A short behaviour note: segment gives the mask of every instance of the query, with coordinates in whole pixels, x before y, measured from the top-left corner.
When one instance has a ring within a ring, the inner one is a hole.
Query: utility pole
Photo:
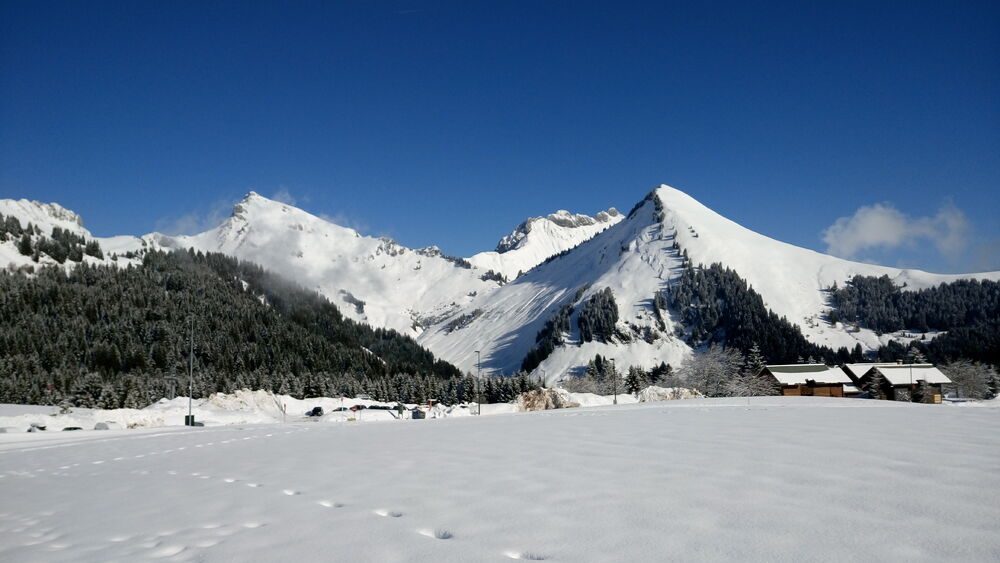
[[[476,384],[477,388],[477,408],[478,412],[477,415],[481,415],[482,396],[481,391],[482,387],[481,374],[481,354],[479,350],[476,350],[475,352],[477,356],[477,380]]]
[[[189,370],[189,411],[185,421],[185,425],[194,426],[194,420],[192,408],[193,386],[193,313],[189,318]]]
[[[611,359],[612,364],[612,368],[613,374],[612,372],[613,382],[613,394],[614,392],[613,404],[617,406],[617,384],[618,374],[616,369],[615,360]]]

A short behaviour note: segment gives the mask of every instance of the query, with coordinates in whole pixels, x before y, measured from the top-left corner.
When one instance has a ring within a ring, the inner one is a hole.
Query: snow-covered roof
[[[951,383],[951,380],[936,367],[930,364],[893,364],[889,365],[883,365],[876,368],[888,382],[893,385],[906,385],[920,381],[925,381],[930,384],[934,384]]]
[[[868,363],[852,363],[844,364],[843,367],[848,374],[858,378],[863,376],[874,367],[899,365],[895,363],[886,363],[870,362]]]
[[[766,369],[783,385],[796,385],[805,384],[810,381],[818,383],[837,384],[852,383],[851,379],[840,367],[833,367],[822,364],[789,364],[785,365],[767,365]]]
[[[844,384],[843,386],[843,390],[845,394],[850,393],[860,393],[860,389],[858,389],[858,387],[853,384]]]

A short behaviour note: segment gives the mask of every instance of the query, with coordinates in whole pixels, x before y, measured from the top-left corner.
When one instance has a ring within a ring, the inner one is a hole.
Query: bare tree
[[[680,370],[680,374],[687,386],[696,388],[705,395],[711,397],[727,396],[728,392],[727,385],[729,381],[739,376],[740,368],[743,362],[743,357],[737,350],[724,347],[713,345],[705,351],[693,355]]]
[[[952,380],[954,388],[960,397],[979,399],[991,398],[992,394],[989,383],[997,377],[992,367],[976,362],[971,362],[967,360],[960,360],[940,367],[942,371]]]

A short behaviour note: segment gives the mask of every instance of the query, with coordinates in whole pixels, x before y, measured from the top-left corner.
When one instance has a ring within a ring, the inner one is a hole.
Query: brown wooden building
[[[822,364],[789,364],[785,365],[767,365],[762,371],[760,375],[773,378],[781,385],[782,395],[791,396],[812,396],[841,397],[845,396],[844,386],[853,384],[851,379],[840,367],[833,367]]]
[[[857,386],[870,392],[871,380],[877,372],[881,382],[879,397],[889,400],[908,401],[915,401],[927,403],[941,403],[943,394],[942,385],[952,383],[948,377],[932,364],[852,364],[850,369]],[[866,371],[862,366],[870,366]]]

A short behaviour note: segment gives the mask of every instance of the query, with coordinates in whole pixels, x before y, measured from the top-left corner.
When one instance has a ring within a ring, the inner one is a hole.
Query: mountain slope
[[[401,334],[348,321],[329,301],[253,264],[219,254],[180,253],[149,252],[135,268],[81,265],[67,271],[56,267],[38,268],[32,276],[0,271],[0,382],[0,402],[43,403],[64,397],[82,406],[92,406],[101,397],[116,407],[131,395],[130,404],[142,406],[168,395],[170,377],[187,373],[191,337],[195,352],[195,391],[200,395],[243,388],[279,390],[300,396],[360,392],[360,385],[412,389],[416,376],[457,383],[458,371]]]
[[[484,270],[492,270],[510,281],[545,261],[549,257],[574,247],[622,220],[623,216],[613,207],[592,217],[561,210],[547,216],[530,218],[500,240],[495,251],[479,253],[467,259],[471,264]]]
[[[832,348],[861,346],[868,351],[882,344],[875,332],[828,323],[823,317],[828,308],[826,289],[835,283],[842,284],[855,275],[888,276],[897,284],[916,289],[964,278],[999,279],[1000,272],[963,275],[941,275],[851,262],[770,239],[724,218],[679,190],[663,185],[642,201],[624,221],[468,306],[459,329],[449,320],[424,333],[419,341],[465,370],[476,366],[475,350],[481,350],[484,366],[491,371],[514,373],[536,342],[536,335],[562,306],[572,307],[568,332],[560,338],[563,342],[538,368],[550,378],[580,370],[596,353],[617,360],[620,369],[632,364],[650,367],[664,361],[677,366],[691,350],[675,333],[675,318],[655,305],[655,294],[670,285],[685,263],[684,254],[694,266],[720,263],[738,273],[763,299],[768,308],[798,326],[811,342]],[[584,301],[602,289],[611,288],[618,310],[617,335],[608,342],[582,342],[577,320]]]
[[[390,328],[415,336],[426,326],[454,314],[475,297],[495,290],[504,279],[512,279],[556,253],[572,247],[622,219],[614,208],[591,217],[562,211],[547,216],[529,219],[502,240],[497,251],[477,254],[467,261],[442,255],[438,248],[409,249],[386,238],[367,237],[294,207],[251,193],[234,206],[232,215],[218,227],[191,236],[172,236],[156,233],[143,236],[93,237],[78,215],[58,205],[22,200],[0,200],[0,213],[37,226],[45,236],[56,227],[100,243],[106,256],[103,261],[86,257],[87,263],[111,263],[112,255],[129,255],[114,262],[136,264],[145,251],[193,248],[205,252],[219,252],[261,264],[323,294],[336,303],[347,317],[379,327]],[[15,241],[0,242],[0,264],[33,265],[32,257],[19,254]],[[56,263],[43,255],[39,261],[43,265]],[[491,270],[501,277],[487,274]]]
[[[393,329],[415,337],[440,357],[470,371],[476,367],[476,349],[482,353],[483,367],[492,372],[511,373],[518,370],[547,321],[559,316],[558,330],[548,330],[544,340],[554,348],[538,368],[551,378],[581,370],[596,353],[617,360],[621,367],[633,364],[649,367],[665,362],[678,366],[691,351],[676,319],[656,295],[674,283],[687,262],[696,266],[718,263],[735,271],[759,295],[767,309],[797,326],[810,342],[834,349],[860,344],[864,350],[875,350],[895,337],[826,321],[830,285],[842,285],[855,276],[885,276],[909,290],[967,278],[1000,279],[1000,272],[962,275],[941,275],[851,262],[770,239],[724,218],[679,190],[661,185],[624,218],[613,209],[591,217],[561,212],[528,220],[500,242],[496,251],[478,254],[466,260],[443,256],[437,248],[411,250],[388,239],[367,237],[296,208],[252,193],[234,207],[233,215],[217,228],[191,236],[148,235],[99,238],[105,258],[83,256],[84,263],[137,264],[145,250],[186,248],[223,253],[258,263],[328,297],[351,319]],[[35,223],[43,234],[56,227],[91,238],[77,215],[57,205],[0,199],[0,212]],[[607,287],[612,291],[616,311],[613,335],[584,342],[577,322],[587,300]],[[19,254],[15,240],[0,242],[0,263],[33,264],[32,257]],[[41,263],[55,263],[43,255]],[[515,280],[503,286],[503,277]]]

